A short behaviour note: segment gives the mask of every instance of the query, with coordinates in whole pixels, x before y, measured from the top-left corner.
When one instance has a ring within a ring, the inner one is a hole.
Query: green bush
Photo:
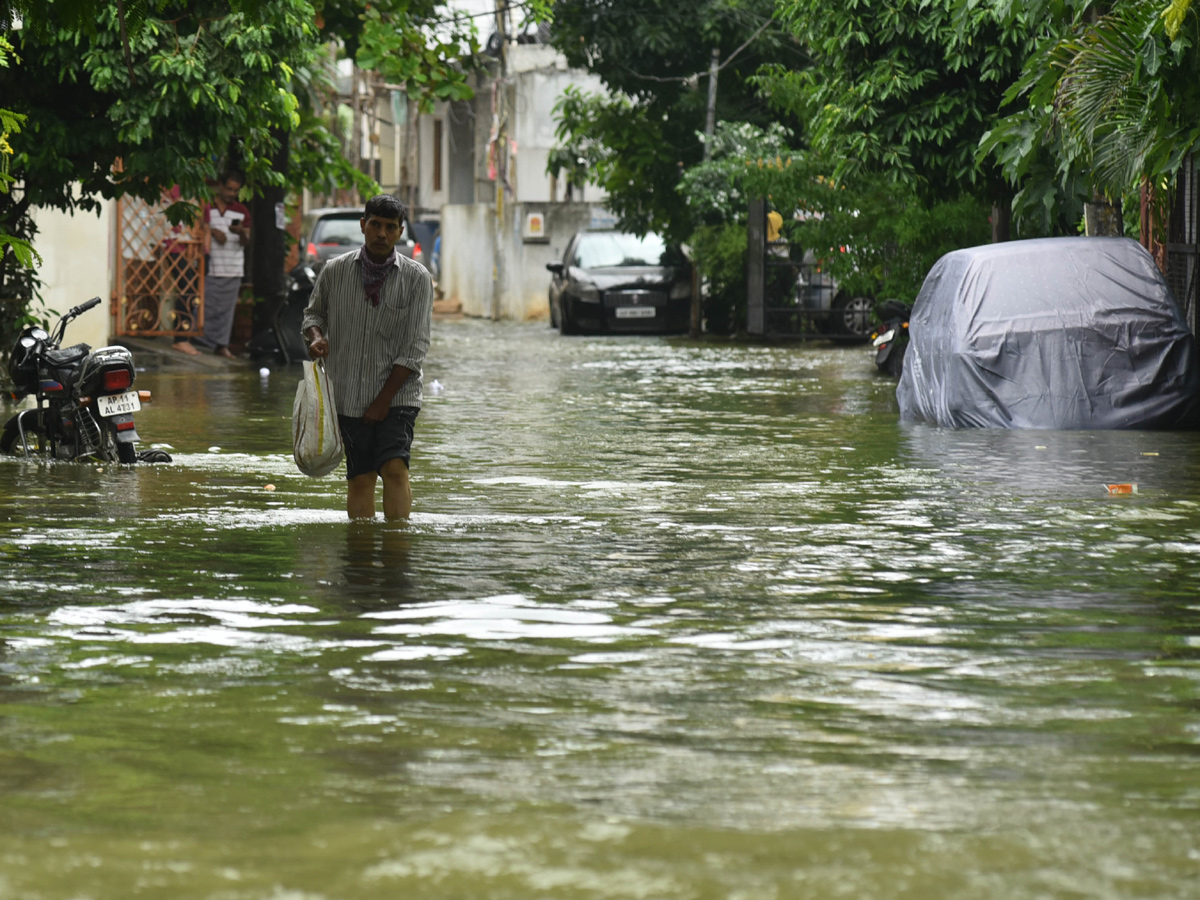
[[[692,255],[700,275],[703,289],[702,308],[706,331],[716,334],[731,334],[743,327],[746,320],[746,263],[747,233],[744,221],[699,226],[692,235]]]

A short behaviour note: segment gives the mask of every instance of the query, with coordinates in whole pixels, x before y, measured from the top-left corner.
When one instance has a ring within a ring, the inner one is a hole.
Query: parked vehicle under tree
[[[562,334],[593,333],[679,333],[687,330],[690,324],[692,268],[681,249],[667,244],[661,236],[651,233],[641,236],[613,231],[580,231],[569,242],[561,262],[549,263],[546,267],[552,274],[549,290],[550,321]]]

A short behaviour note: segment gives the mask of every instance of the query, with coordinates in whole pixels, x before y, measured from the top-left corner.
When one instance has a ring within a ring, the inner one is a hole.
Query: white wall
[[[445,205],[441,212],[441,278],[439,284],[447,299],[460,303],[464,315],[522,321],[548,319],[548,290],[551,276],[545,267],[547,263],[561,260],[566,245],[577,230],[588,227],[593,217],[593,207],[588,204],[511,204],[506,206],[498,240],[505,251],[501,273],[496,272],[495,206],[491,203]],[[526,215],[530,211],[542,214],[546,223],[548,241],[528,241],[522,236]],[[495,278],[501,278],[498,291]]]
[[[521,202],[544,202],[564,199],[565,183],[560,177],[557,187],[557,197],[550,196],[550,176],[545,172],[549,153],[556,145],[553,109],[567,86],[573,86],[587,93],[606,94],[603,84],[599,78],[586,72],[567,68],[565,58],[549,47],[538,45],[514,45],[510,50],[510,60],[515,73],[517,104],[514,129],[518,147],[516,166],[516,197]],[[590,183],[585,190],[586,200],[592,202],[606,200],[606,194]]]
[[[100,296],[104,302],[73,321],[68,327],[63,346],[83,342],[97,348],[108,344],[111,330],[111,303],[115,275],[113,261],[115,203],[105,200],[99,217],[94,213],[78,213],[73,216],[53,210],[39,209],[33,213],[38,230],[34,245],[44,260],[37,273],[42,281],[43,308],[53,327],[60,314],[93,297]]]
[[[494,228],[493,224],[494,208],[490,203],[445,205],[441,211],[441,274],[439,285],[447,299],[460,303],[464,314],[477,317],[491,318],[493,314],[493,276],[495,257]]]

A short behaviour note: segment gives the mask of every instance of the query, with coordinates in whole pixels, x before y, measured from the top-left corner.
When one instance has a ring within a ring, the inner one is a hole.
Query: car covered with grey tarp
[[[1140,244],[1128,238],[1077,237],[1014,241],[958,250],[945,255],[932,267],[913,306],[909,330],[910,340],[897,393],[901,416],[951,427],[1078,429],[1168,429],[1197,427],[1200,410],[1200,370],[1195,339],[1154,260]]]

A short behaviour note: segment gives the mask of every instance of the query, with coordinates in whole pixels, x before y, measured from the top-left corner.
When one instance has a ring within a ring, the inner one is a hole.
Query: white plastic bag
[[[303,378],[298,384],[293,411],[293,438],[295,462],[302,473],[315,477],[324,476],[335,469],[343,457],[343,448],[331,383],[325,371],[323,360],[317,362],[303,361]]]

